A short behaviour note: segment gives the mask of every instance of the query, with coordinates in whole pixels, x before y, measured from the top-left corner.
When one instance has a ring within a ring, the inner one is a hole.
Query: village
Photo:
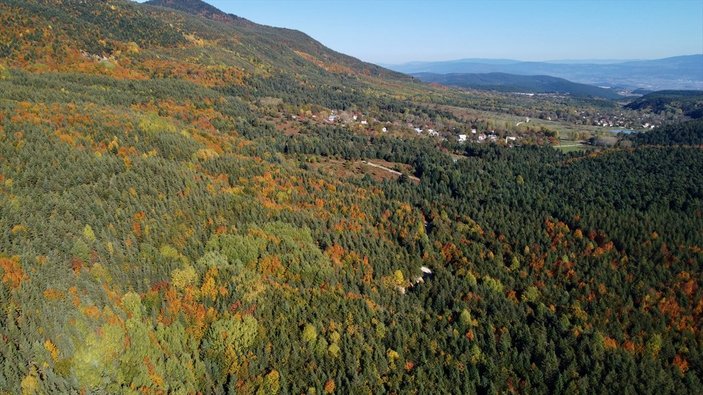
[[[456,125],[446,125],[438,126],[429,121],[421,122],[404,122],[399,120],[383,122],[372,116],[359,112],[340,110],[322,110],[316,113],[308,111],[302,114],[291,114],[286,117],[291,121],[298,124],[331,125],[347,128],[352,131],[364,134],[384,134],[408,136],[410,134],[420,137],[436,139],[440,142],[453,142],[461,144],[468,143],[493,143],[511,146],[522,137],[493,129],[482,131],[476,126],[466,126],[461,128]],[[515,124],[516,127],[531,121],[527,117],[526,120]]]
[[[667,117],[666,115],[634,111],[623,111],[610,113],[605,111],[582,110],[569,113],[556,112],[544,112],[539,114],[537,118],[548,121],[565,121],[578,125],[593,126],[607,128],[650,130],[662,125],[666,121],[675,115]]]

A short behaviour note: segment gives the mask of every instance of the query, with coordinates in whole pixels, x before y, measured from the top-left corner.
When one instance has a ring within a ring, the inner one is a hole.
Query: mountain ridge
[[[211,20],[233,22],[233,21],[254,23],[246,19],[233,14],[227,13],[201,0],[148,0],[142,4],[173,9],[180,11],[189,13],[193,15],[202,16]]]
[[[521,75],[547,75],[567,79],[574,82],[598,85],[622,86],[630,88],[646,88],[654,90],[669,89],[703,89],[703,54],[693,54],[650,60],[636,60],[619,63],[567,63],[524,61],[513,61],[506,59],[463,59],[451,61],[427,62],[414,62],[398,65],[385,65],[394,70],[411,74],[415,73],[426,72],[441,74],[454,73],[481,73],[500,72]]]
[[[484,90],[491,90],[505,92],[546,93],[566,94],[575,97],[594,97],[612,99],[618,99],[623,97],[612,90],[591,85],[577,83],[561,78],[544,75],[537,75],[527,76],[495,72],[497,73],[453,73],[447,74],[417,73],[412,75],[423,81],[462,88],[468,88]]]
[[[267,35],[276,35],[275,39],[287,45],[293,49],[314,51],[326,57],[337,58],[353,68],[359,68],[374,74],[381,74],[403,79],[402,75],[390,70],[384,70],[379,66],[336,51],[322,44],[304,32],[283,27],[277,27],[259,24],[237,15],[225,12],[201,0],[148,0],[143,5],[183,12],[194,16],[201,17],[218,22],[224,22],[236,28],[245,29],[247,33],[254,33],[260,36]],[[307,55],[317,55],[306,53],[303,57]],[[311,61],[309,56],[306,60]]]
[[[125,0],[112,0],[104,2],[88,2],[80,0],[6,0],[0,3],[5,26],[3,39],[0,43],[0,55],[7,66],[37,71],[85,72],[129,79],[141,79],[157,77],[180,77],[209,85],[224,85],[246,87],[249,91],[257,84],[271,85],[271,78],[284,81],[294,89],[319,94],[317,86],[335,86],[351,95],[370,87],[394,89],[392,85],[406,85],[412,89],[424,91],[428,88],[414,82],[411,77],[332,50],[306,34],[296,30],[261,25],[221,11],[203,2],[195,0],[159,0],[148,3],[137,3]],[[277,89],[279,93],[291,90]]]

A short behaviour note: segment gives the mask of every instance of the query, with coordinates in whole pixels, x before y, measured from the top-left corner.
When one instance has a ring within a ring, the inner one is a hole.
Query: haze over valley
[[[471,59],[437,62],[414,62],[396,65],[386,65],[390,69],[409,74],[432,73],[438,74],[479,73],[505,73],[519,75],[547,75],[566,79],[575,82],[610,88],[658,90],[672,89],[699,90],[703,89],[703,54],[651,60],[625,61],[610,61],[606,63],[594,63],[590,61],[530,62],[507,60],[479,59]]]

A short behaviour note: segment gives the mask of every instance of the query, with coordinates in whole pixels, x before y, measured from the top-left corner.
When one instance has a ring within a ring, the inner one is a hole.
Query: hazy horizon
[[[703,53],[703,2],[682,0],[664,1],[578,1],[560,2],[551,0],[523,1],[508,0],[492,1],[464,1],[438,0],[431,2],[416,0],[401,1],[393,0],[303,0],[294,2],[282,0],[207,0],[215,7],[261,24],[300,30],[334,50],[374,63],[385,64],[399,64],[416,61],[441,61],[474,58],[533,61],[621,59],[626,60],[655,59],[682,55]]]
[[[532,60],[511,58],[493,58],[471,57],[447,59],[427,60],[414,60],[398,63],[379,63],[379,65],[406,65],[416,63],[439,63],[446,62],[469,61],[503,61],[526,62],[564,64],[586,64],[590,63],[595,64],[614,64],[628,62],[648,61],[685,56],[703,56],[703,53],[691,53],[689,54],[682,54],[662,57],[650,58],[609,59],[587,58],[555,59],[536,59]]]

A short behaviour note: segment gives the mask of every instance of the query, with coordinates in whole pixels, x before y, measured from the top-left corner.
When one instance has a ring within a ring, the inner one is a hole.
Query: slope
[[[628,104],[626,108],[634,110],[645,110],[657,113],[673,112],[681,111],[684,115],[694,118],[703,118],[703,91],[657,91],[645,95]]]
[[[405,78],[401,75],[371,64],[362,62],[355,58],[332,51],[302,32],[283,28],[277,28],[256,24],[232,14],[227,14],[200,0],[150,0],[144,4],[160,7],[169,8],[212,20],[225,22],[227,26],[239,33],[243,45],[252,45],[257,41],[263,40],[274,48],[265,48],[256,54],[263,59],[292,51],[306,59],[327,70],[340,72],[344,71],[370,75],[381,75],[385,77]],[[272,60],[280,62],[282,58],[273,58]]]
[[[703,145],[703,119],[696,119],[674,124],[666,125],[648,132],[632,134],[629,138],[636,143],[640,145],[663,145],[667,146],[674,145],[695,145],[699,146]]]
[[[207,86],[227,86],[243,93],[261,96],[288,91],[316,95],[322,86],[335,87],[340,94],[360,100],[360,91],[372,88],[377,92],[396,92],[403,86],[411,92],[428,90],[412,82],[409,77],[332,51],[303,33],[293,30],[263,26],[221,12],[203,2],[176,0],[149,5],[120,0],[110,0],[93,3],[79,0],[6,0],[0,6],[4,27],[2,32],[0,52],[8,66],[37,71],[85,72],[135,80],[150,78],[182,78]]]

